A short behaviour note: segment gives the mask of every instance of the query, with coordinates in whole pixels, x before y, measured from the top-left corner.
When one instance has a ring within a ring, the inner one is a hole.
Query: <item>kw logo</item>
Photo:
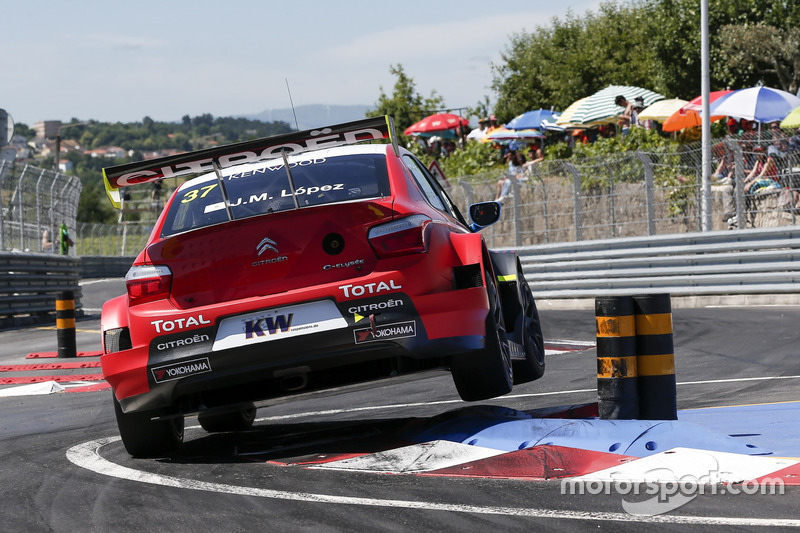
[[[276,246],[277,244],[276,242],[266,237],[258,244],[257,248],[258,256],[262,255],[265,251],[270,250],[274,251],[276,253],[280,253]]]
[[[267,335],[265,334],[273,335],[280,331],[285,333],[290,330],[293,318],[293,312],[287,315],[278,315],[274,317],[268,317],[245,321],[245,338],[250,339],[254,337],[262,337]]]

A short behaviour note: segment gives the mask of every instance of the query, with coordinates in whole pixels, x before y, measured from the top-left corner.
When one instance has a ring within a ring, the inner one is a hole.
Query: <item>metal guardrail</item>
[[[764,294],[797,293],[800,302],[800,226],[789,226],[741,231],[718,231],[603,240],[570,242],[513,248],[519,254],[525,276],[535,297],[544,299],[587,298],[599,296],[668,293],[677,296],[738,294]]]
[[[127,273],[136,256],[82,256],[80,259],[80,279],[105,278],[123,278]]]
[[[76,309],[80,308],[81,290],[79,286],[80,272],[80,259],[72,257],[52,254],[1,252],[0,257],[0,326],[8,327],[55,320],[55,300],[58,293],[64,291],[71,291],[75,294]]]

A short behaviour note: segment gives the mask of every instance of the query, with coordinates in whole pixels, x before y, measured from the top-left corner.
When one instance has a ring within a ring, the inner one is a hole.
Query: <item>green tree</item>
[[[492,65],[493,77],[492,87],[498,96],[495,111],[500,121],[506,121],[518,114],[533,109],[554,107],[562,110],[573,102],[612,84],[642,86],[660,92],[664,88],[656,83],[653,75],[656,59],[651,47],[647,45],[649,23],[643,10],[633,5],[618,5],[612,1],[601,4],[599,13],[588,12],[581,18],[569,12],[565,20],[553,18],[549,27],[537,27],[534,31],[513,35],[509,46],[501,55],[503,62]]]
[[[390,66],[390,72],[397,78],[394,86],[394,90],[390,97],[385,93],[383,87],[380,87],[380,95],[374,109],[367,111],[366,116],[373,117],[388,115],[394,117],[396,129],[401,132],[414,123],[444,107],[444,99],[432,90],[430,97],[423,97],[417,90],[414,80],[406,74],[401,64]]]
[[[509,45],[501,54],[501,62],[492,65],[493,78],[492,87],[498,98],[495,112],[502,122],[530,109],[555,107],[562,110],[575,101],[612,84],[641,86],[671,97],[693,98],[700,93],[700,3],[696,0],[633,0],[624,2],[609,1],[601,3],[598,11],[577,16],[570,12],[563,20],[555,18],[546,26],[511,36]],[[759,82],[794,92],[800,84],[800,4],[795,0],[709,0],[710,77],[712,90],[753,86]]]
[[[791,30],[800,26],[800,5],[794,0],[709,0],[709,72],[712,90],[721,89],[726,87],[739,88],[753,86],[760,81],[775,87],[783,86],[777,75],[766,72],[762,60],[766,57],[778,61],[775,68],[794,72],[800,67],[795,60],[789,59],[792,55],[791,46],[796,57],[798,46]],[[693,97],[700,93],[701,54],[700,45],[700,3],[696,0],[648,0],[643,4],[652,28],[649,43],[658,59],[658,69],[655,73],[670,95]],[[784,37],[786,50],[774,40],[774,34],[762,33],[767,26],[774,28],[776,33]],[[748,46],[756,47],[748,53],[741,48]]]
[[[110,224],[116,222],[116,213],[111,206],[106,195],[104,188],[100,183],[95,182],[83,186],[79,200],[77,215],[77,221],[87,223],[103,223]]]
[[[778,28],[763,23],[738,25],[725,25],[720,30],[720,47],[722,55],[726,57],[727,63],[724,72],[729,75],[735,72],[747,73],[750,78],[757,77],[767,85],[797,94],[800,78],[800,28],[795,27],[787,28]]]

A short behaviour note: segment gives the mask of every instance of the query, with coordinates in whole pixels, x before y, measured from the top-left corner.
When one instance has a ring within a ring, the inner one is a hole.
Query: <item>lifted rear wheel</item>
[[[235,411],[217,412],[200,412],[198,415],[198,421],[202,428],[208,432],[223,432],[242,431],[251,428],[255,419],[256,413],[256,408],[252,403]]]
[[[184,418],[179,416],[162,420],[153,420],[149,412],[142,412],[124,413],[115,396],[113,400],[118,427],[122,441],[128,453],[135,457],[150,457],[161,456],[176,449],[183,442],[184,428]]]
[[[506,394],[513,389],[513,373],[511,359],[496,281],[490,272],[485,272],[487,294],[490,306],[486,321],[486,347],[478,353],[452,357],[451,371],[456,388],[461,398],[466,401],[477,401],[492,398]]]

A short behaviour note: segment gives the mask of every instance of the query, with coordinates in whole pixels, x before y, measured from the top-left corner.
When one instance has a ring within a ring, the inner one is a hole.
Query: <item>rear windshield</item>
[[[282,161],[278,160],[257,168],[251,165],[223,176],[223,181],[230,204],[233,220],[299,208],[356,200],[384,197],[390,195],[385,155],[379,154],[352,154],[343,156],[310,158],[289,162],[294,190],[294,194]],[[170,205],[161,236],[165,237],[178,233],[227,221],[228,217],[217,178],[213,175],[181,188]]]

